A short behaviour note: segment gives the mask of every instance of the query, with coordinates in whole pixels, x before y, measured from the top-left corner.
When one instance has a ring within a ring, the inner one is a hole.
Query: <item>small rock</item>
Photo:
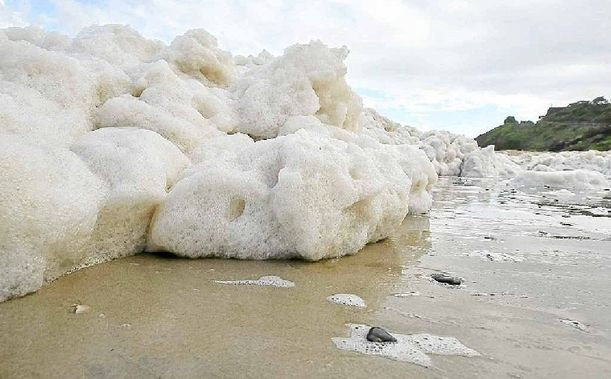
[[[371,327],[366,337],[368,341],[373,342],[384,342],[382,343],[391,342],[397,342],[396,338],[394,337],[385,330],[379,327]]]
[[[435,273],[431,275],[431,279],[432,278],[438,282],[446,284],[455,285],[459,285],[463,282],[462,278],[450,276],[442,273]]]

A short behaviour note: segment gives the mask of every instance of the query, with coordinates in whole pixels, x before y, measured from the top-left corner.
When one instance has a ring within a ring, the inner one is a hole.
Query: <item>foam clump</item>
[[[353,294],[343,294],[335,294],[327,297],[328,301],[336,304],[360,308],[365,308],[366,304],[364,300],[358,296]]]
[[[105,197],[97,214],[96,227],[90,237],[89,245],[92,251],[82,256],[82,265],[87,265],[141,252],[146,244],[147,231],[154,211],[165,199],[168,190],[174,185],[183,169],[190,165],[189,159],[173,144],[156,133],[147,130],[131,128],[104,128],[85,134],[71,146],[71,150],[79,156],[88,166],[90,171],[103,181],[106,187]]]
[[[524,171],[509,182],[514,186],[534,188],[549,187],[559,189],[568,189],[587,190],[609,188],[609,183],[603,174],[594,171],[578,169],[569,171]]]
[[[78,265],[88,246],[89,239],[96,225],[98,212],[102,206],[107,188],[102,180],[94,175],[77,155],[66,149],[35,145],[11,134],[0,137],[0,215],[0,301],[16,296],[21,296],[36,290],[46,281],[51,280]]]
[[[351,334],[349,338],[337,337],[333,337],[332,340],[337,348],[356,352],[362,354],[380,356],[399,361],[411,363],[427,367],[432,366],[431,358],[426,354],[447,355],[453,355],[471,357],[480,355],[478,352],[465,346],[453,337],[443,337],[426,334],[419,334],[407,335],[392,333],[397,342],[371,342],[367,340],[367,334],[371,327],[367,325],[357,324],[348,324]]]
[[[591,150],[589,151],[565,151],[556,153],[544,152],[508,152],[503,154],[526,170],[539,171],[570,171],[579,169],[598,172],[606,176],[611,176],[611,151],[597,151]]]
[[[237,131],[259,138],[270,138],[278,135],[278,131],[291,116],[314,116],[326,124],[356,132],[360,131],[362,122],[362,101],[350,88],[345,81],[347,69],[343,62],[348,53],[347,48],[329,48],[320,41],[314,41],[308,44],[292,46],[286,49],[283,55],[266,64],[255,67],[244,74],[236,83],[233,89],[234,96],[239,98],[236,108],[240,121]]]
[[[475,140],[446,131],[432,131],[422,132],[412,127],[394,122],[379,114],[374,109],[365,109],[363,113],[364,119],[362,134],[366,135],[380,143],[389,145],[406,144],[416,146],[425,152],[435,169],[438,175],[482,178],[487,177],[504,178],[512,178],[525,171],[563,171],[586,170],[600,173],[606,176],[611,176],[611,151],[568,151],[556,153],[545,152],[495,151],[493,146],[479,148]]]
[[[285,288],[291,288],[295,286],[294,282],[283,279],[277,276],[263,276],[256,280],[239,280],[229,281],[217,280],[214,282],[219,284],[234,285],[244,285],[265,286],[269,286]]]
[[[521,167],[503,155],[495,153],[494,146],[489,146],[484,148],[476,150],[466,155],[463,161],[461,171],[461,176],[468,177],[512,177],[524,170]]]
[[[430,192],[436,176],[426,157],[417,149],[405,145],[402,149],[378,145],[372,140],[370,145],[339,140],[307,130],[299,130],[292,134],[254,143],[247,138],[231,138],[238,145],[212,157],[201,156],[202,161],[189,169],[168,195],[167,199],[158,209],[150,229],[149,250],[167,250],[181,256],[194,257],[207,257],[212,256],[257,259],[284,258],[300,258],[311,260],[354,254],[366,244],[386,237],[399,226],[408,212],[425,212],[430,206]]]

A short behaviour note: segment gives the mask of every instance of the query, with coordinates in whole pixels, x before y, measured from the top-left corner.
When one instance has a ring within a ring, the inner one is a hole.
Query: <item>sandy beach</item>
[[[609,199],[592,197],[578,206],[565,201],[513,192],[494,182],[446,178],[439,184],[430,216],[409,216],[396,236],[369,246],[355,256],[310,263],[299,261],[248,261],[209,259],[192,260],[163,255],[143,254],[92,267],[61,278],[33,294],[0,304],[0,377],[261,377],[266,376],[321,377],[509,377],[513,378],[564,377],[600,378],[611,375],[611,317],[609,312],[611,280],[608,274],[611,263],[610,218],[587,215],[608,206]],[[428,367],[336,349],[332,337],[349,337],[348,322],[384,327],[392,333],[423,333],[455,337],[466,346],[482,354],[478,357],[430,355],[432,365]],[[214,281],[252,279],[272,274],[295,283],[294,288],[224,285]],[[368,305],[363,309],[332,304],[325,299],[336,292],[359,295]],[[438,284],[429,277],[434,272],[445,272],[465,279],[460,287]],[[82,313],[74,314],[74,304],[84,305]]]

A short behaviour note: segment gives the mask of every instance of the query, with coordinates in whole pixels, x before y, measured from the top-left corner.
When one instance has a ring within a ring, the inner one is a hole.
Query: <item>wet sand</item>
[[[444,178],[435,193],[435,205],[429,216],[409,217],[394,237],[367,247],[355,256],[313,263],[290,261],[187,260],[161,255],[144,254],[89,268],[61,278],[32,295],[0,304],[0,377],[105,377],[380,377],[571,377],[590,378],[611,377],[611,219],[608,215],[609,201],[604,194],[574,202],[548,195],[515,193],[493,182]],[[402,334],[427,333],[458,338],[463,344],[483,354],[479,357],[433,356],[431,368],[336,349],[331,337],[348,337],[347,322],[374,325]],[[296,283],[294,288],[222,285],[214,280],[254,279],[273,274]],[[353,293],[364,299],[368,308],[351,308],[330,303],[326,298],[335,293]],[[432,282],[430,275],[441,270],[466,279],[459,288]],[[72,304],[89,305],[89,312],[74,315]],[[394,296],[416,291],[417,296]]]

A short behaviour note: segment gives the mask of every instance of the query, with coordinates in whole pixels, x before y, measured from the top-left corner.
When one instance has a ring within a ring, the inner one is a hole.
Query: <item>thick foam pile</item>
[[[427,160],[419,150],[406,146],[401,151],[396,147],[372,145],[364,147],[309,131],[300,130],[296,133],[254,143],[243,138],[241,146],[199,163],[188,170],[159,208],[151,227],[149,244],[150,250],[167,250],[183,256],[194,257],[214,256],[257,259],[298,257],[310,260],[353,254],[366,244],[386,237],[400,224],[409,210],[421,212],[430,207],[430,188],[436,177]],[[421,167],[430,167],[425,172]]]
[[[521,172],[522,168],[502,154],[497,154],[494,150],[494,146],[488,146],[488,147],[476,150],[466,155],[462,163],[461,172],[461,176],[468,177],[512,177]]]
[[[438,175],[448,176],[512,178],[525,171],[562,171],[585,170],[601,173],[607,177],[611,176],[611,152],[593,151],[571,151],[555,153],[525,152],[512,151],[504,152],[496,152],[493,146],[478,148],[476,141],[461,135],[457,135],[446,131],[434,131],[422,132],[414,128],[391,121],[371,109],[366,109],[364,113],[363,133],[383,144],[408,144],[417,146],[424,151],[435,168]]]
[[[107,188],[103,181],[94,175],[77,155],[66,149],[31,144],[15,135],[5,134],[0,137],[0,239],[0,301],[37,290],[45,280],[51,280],[78,265],[90,246],[89,242],[96,225],[98,213],[102,206]]]
[[[346,47],[330,48],[319,41],[293,45],[277,58],[265,51],[256,56],[234,57],[219,46],[215,38],[203,30],[193,30],[175,38],[169,45],[144,38],[128,26],[108,25],[87,27],[73,38],[31,27],[0,29],[0,206],[0,301],[34,291],[46,282],[81,267],[140,252],[162,250],[186,257],[226,257],[250,259],[302,258],[312,260],[355,254],[366,244],[390,236],[407,214],[427,212],[432,203],[431,192],[438,175],[489,176],[512,176],[524,169],[544,171],[579,168],[610,174],[609,155],[586,153],[575,164],[571,156],[518,158],[478,149],[474,140],[444,132],[423,132],[394,122],[362,106],[362,101],[346,83]],[[602,180],[581,173],[577,180],[599,185]]]
[[[0,191],[0,301],[36,290],[45,282],[81,267],[148,250],[163,250],[187,257],[215,256],[258,259],[298,257],[313,260],[356,253],[366,244],[389,236],[408,213],[426,212],[431,206],[431,191],[437,177],[433,164],[410,138],[389,144],[379,140],[371,130],[382,130],[391,123],[367,110],[345,81],[347,48],[329,48],[319,41],[289,47],[279,58],[264,52],[255,57],[234,57],[219,47],[215,38],[203,30],[193,30],[175,38],[169,45],[146,39],[127,26],[111,25],[87,27],[73,38],[35,28],[9,28],[0,31]]]

